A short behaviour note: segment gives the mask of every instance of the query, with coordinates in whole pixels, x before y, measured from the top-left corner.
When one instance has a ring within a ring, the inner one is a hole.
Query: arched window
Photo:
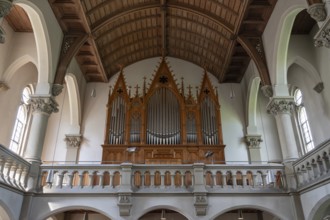
[[[23,149],[22,148],[24,141],[26,133],[26,129],[28,121],[30,114],[30,107],[29,102],[30,96],[32,92],[31,88],[28,86],[23,89],[23,90],[21,98],[21,102],[20,106],[19,106],[13,131],[9,148],[14,152],[18,154],[22,154]]]
[[[302,93],[300,89],[296,89],[294,93],[294,98],[297,109],[297,119],[299,127],[299,131],[301,138],[302,136],[303,148],[303,152],[306,153],[310,151],[314,148],[314,145],[312,137],[311,130],[309,124],[307,115],[306,110],[303,104],[303,98]]]

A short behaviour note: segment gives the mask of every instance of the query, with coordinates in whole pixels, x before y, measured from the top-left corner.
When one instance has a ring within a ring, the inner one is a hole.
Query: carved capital
[[[7,83],[3,81],[0,81],[0,91],[5,91],[9,89],[9,87]]]
[[[6,16],[8,13],[9,15],[10,10],[12,6],[13,5],[11,0],[0,0],[0,18],[2,18]]]
[[[206,193],[195,193],[194,196],[194,204],[197,217],[198,216],[205,216],[206,214],[207,209],[208,205],[208,202]]]
[[[314,88],[313,88],[317,93],[321,93],[323,91],[324,87],[324,83],[323,82],[319,82],[319,84],[318,82]]]
[[[119,194],[118,197],[118,202],[117,204],[119,207],[120,216],[129,216],[130,214],[130,210],[132,206],[132,200],[131,195],[130,193],[127,193],[123,194]]]
[[[3,43],[1,44],[5,43],[5,33],[4,29],[0,26],[0,43]]]
[[[52,89],[52,94],[53,96],[57,96],[61,93],[63,89],[63,85],[59,84],[53,84]]]
[[[270,102],[267,107],[267,112],[273,115],[284,114],[290,114],[293,112],[294,106],[294,101],[293,97],[275,97],[277,98],[272,98]]]
[[[80,134],[66,134],[65,140],[68,146],[76,148],[79,148],[82,140],[82,135]]]
[[[261,139],[261,135],[246,135],[245,137],[247,145],[248,145],[248,148],[253,149],[258,149],[260,148],[260,144],[263,140]]]
[[[271,98],[273,95],[273,90],[272,86],[268,85],[265,85],[261,87],[261,89],[264,95],[265,96],[269,98]]]
[[[326,27],[328,28],[323,29],[320,33],[319,37],[316,38],[314,42],[314,46],[317,47],[326,46],[324,47],[330,48],[330,28]]]
[[[307,10],[311,17],[318,22],[324,21],[326,19],[327,15],[324,3],[316,3],[309,6],[309,8]]]
[[[58,105],[53,96],[31,96],[30,103],[31,104],[33,113],[37,112],[42,113],[48,114],[48,115],[54,112],[58,112]]]

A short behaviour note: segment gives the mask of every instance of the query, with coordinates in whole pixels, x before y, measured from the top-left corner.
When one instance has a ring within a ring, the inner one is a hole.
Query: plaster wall
[[[325,141],[329,139],[330,119],[327,115],[325,111],[325,101],[322,96],[322,95],[313,90],[313,88],[315,85],[313,80],[309,73],[299,65],[293,64],[288,71],[288,82],[293,85],[298,87],[302,91],[303,97],[303,103],[306,109],[312,134],[314,145],[316,146]]]
[[[2,125],[7,125],[0,127],[0,143],[9,148],[9,145],[14,126],[19,105],[20,105],[21,97],[23,89],[29,84],[34,84],[37,80],[37,70],[35,65],[31,63],[28,63],[19,68],[8,83],[9,89],[5,91],[0,91],[0,120]]]
[[[142,195],[134,197],[130,216],[119,216],[119,212],[117,204],[117,197],[107,196],[81,196],[77,197],[67,196],[50,196],[34,197],[29,219],[41,220],[56,214],[67,210],[82,209],[92,210],[98,212],[107,217],[113,220],[135,220],[153,210],[160,209],[169,209],[177,212],[183,215],[189,220],[193,220],[197,219],[202,220],[209,220],[211,219],[218,220],[220,216],[228,211],[239,208],[255,208],[275,215],[282,220],[290,220],[294,219],[292,211],[293,209],[288,196],[270,196],[264,195],[246,196],[242,195],[238,196],[226,195],[222,195],[220,200],[218,196],[215,197],[209,196],[208,201],[207,216],[200,216],[196,217],[193,197],[189,195],[184,196],[167,195],[165,194],[161,196],[149,195]],[[281,210],[281,212],[274,213],[274,210]]]
[[[7,217],[9,217],[9,219],[3,219],[6,220],[19,220],[23,199],[23,195],[15,191],[13,191],[4,187],[0,187],[0,196],[1,194],[0,201],[0,209],[1,209],[1,208],[6,212]],[[1,219],[2,216],[0,215],[0,219]],[[0,212],[1,215],[1,210]]]
[[[314,216],[317,212],[321,205],[325,202],[323,198],[327,198],[329,204],[330,194],[330,183],[326,183],[318,187],[310,189],[303,192],[300,195],[303,213],[305,217],[306,220],[315,220]],[[328,214],[330,215],[330,210],[328,210]],[[322,218],[324,217],[323,215]]]
[[[243,96],[241,91],[240,84],[219,84],[213,75],[209,74],[210,79],[213,85],[218,87],[219,100],[221,107],[221,113],[223,133],[224,143],[227,147],[225,149],[226,160],[229,162],[240,162],[247,163],[248,157],[244,137],[245,122],[244,113]],[[81,146],[80,157],[80,161],[101,161],[102,150],[101,146],[104,142],[104,137],[106,118],[106,106],[108,99],[109,85],[113,87],[117,79],[118,73],[110,80],[109,84],[101,83],[87,83],[86,92],[83,109],[82,132],[84,139]],[[125,68],[124,73],[127,86],[132,86],[132,95],[136,93],[134,88],[138,83],[140,88],[143,88],[143,77],[147,76],[147,82],[152,78],[151,75],[157,68],[156,66],[160,58],[153,58],[138,62]],[[185,88],[190,85],[194,88],[201,85],[203,74],[203,69],[195,65],[185,61],[173,58],[168,58],[169,64],[172,68],[174,74],[178,84],[181,83],[181,77],[184,77]],[[236,96],[230,99],[230,93],[232,89]],[[96,97],[91,97],[91,92],[94,88]],[[195,94],[194,89],[191,93]],[[143,91],[140,89],[140,93]],[[186,94],[188,92],[186,88]]]

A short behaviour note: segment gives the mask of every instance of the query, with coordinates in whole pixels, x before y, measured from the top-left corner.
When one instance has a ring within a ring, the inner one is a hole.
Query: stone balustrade
[[[30,168],[30,163],[26,161],[22,158],[7,148],[1,145],[0,146],[0,182],[8,186],[10,186],[20,190],[25,190],[25,189],[27,182],[28,175]]]
[[[298,188],[301,189],[305,187],[310,186],[317,183],[330,177],[330,163],[329,159],[330,153],[330,139],[317,146],[314,150],[313,150],[306,154],[305,156],[294,162],[293,166],[297,177]]]
[[[153,165],[124,163],[120,165],[41,165],[40,191],[44,193],[58,193],[62,192],[79,193],[117,192],[124,186],[134,193],[155,193],[159,192],[168,193],[175,192],[188,193],[195,192],[197,183],[202,183],[205,192],[234,192],[238,193],[253,192],[283,192],[286,186],[284,176],[284,166],[276,164],[260,165],[211,165],[197,164],[203,172],[197,172],[196,164],[188,165]],[[127,173],[129,178],[123,179],[123,170]]]

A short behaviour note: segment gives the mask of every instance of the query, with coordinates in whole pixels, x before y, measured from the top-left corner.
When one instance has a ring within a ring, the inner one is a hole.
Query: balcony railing
[[[7,148],[1,145],[0,146],[0,182],[6,185],[16,188],[20,190],[25,190],[25,188],[27,181],[28,175],[30,168],[30,163],[26,161],[18,155],[13,152]]]
[[[316,184],[326,179],[330,178],[330,163],[329,159],[330,149],[330,139],[321,144],[313,150],[311,151],[303,157],[296,161],[293,165],[297,178],[298,186],[299,190],[300,189]]]
[[[273,193],[285,191],[286,186],[284,176],[284,165],[241,165],[237,166],[231,165],[206,165],[202,164],[182,165],[146,165],[125,163],[120,165],[42,165],[39,192],[48,193],[101,193],[105,192],[110,193],[117,193],[123,185],[134,193],[171,193],[176,192],[185,193],[189,193],[193,192],[196,186],[203,186],[206,192],[212,193],[215,192],[251,193],[266,192]]]

